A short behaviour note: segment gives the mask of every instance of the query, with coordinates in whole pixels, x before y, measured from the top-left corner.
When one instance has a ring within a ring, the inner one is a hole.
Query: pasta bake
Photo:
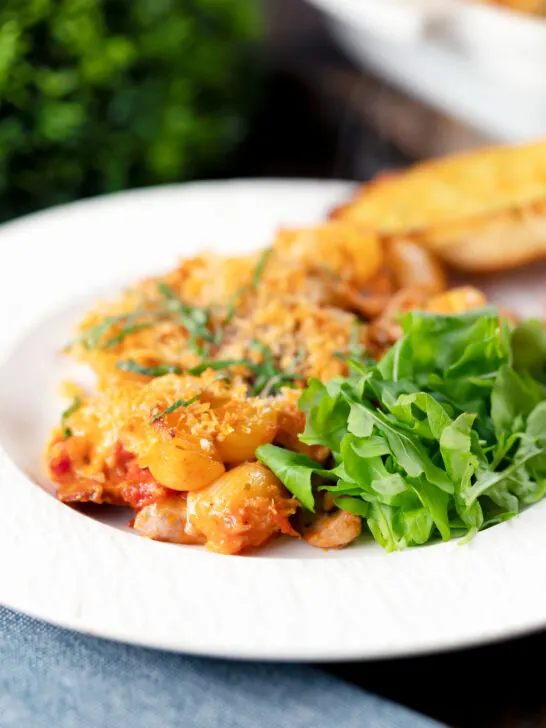
[[[511,165],[521,150],[508,150],[500,155],[487,151],[481,168],[476,156],[424,167],[371,186],[318,226],[279,230],[270,247],[252,255],[228,258],[206,253],[182,262],[171,272],[138,282],[114,300],[99,303],[84,317],[66,351],[97,374],[93,393],[67,384],[70,401],[46,448],[46,466],[61,501],[72,505],[87,502],[129,507],[135,513],[130,525],[144,537],[181,544],[203,545],[218,553],[236,554],[257,548],[283,534],[319,548],[343,548],[367,531],[389,550],[481,529],[539,497],[544,480],[534,461],[518,449],[524,435],[512,441],[501,435],[495,419],[499,405],[498,379],[509,377],[527,392],[527,409],[505,428],[527,434],[543,398],[541,376],[515,366],[509,343],[522,333],[508,313],[488,308],[485,296],[473,286],[448,287],[444,265],[455,260],[456,237],[467,223],[444,214],[437,178],[449,179],[454,200],[466,166],[471,172],[492,164]],[[526,475],[526,494],[517,495],[512,484],[502,496],[483,484],[484,473],[500,473],[510,467]],[[470,210],[478,246],[481,214],[479,198]],[[490,267],[479,254],[476,269],[503,267],[503,260],[493,255]],[[463,267],[472,269],[471,248],[466,247]],[[440,222],[444,241],[450,227],[449,245],[438,243]],[[541,332],[533,329],[531,338],[538,348]],[[437,191],[439,203],[426,206]],[[438,342],[442,348],[426,359]],[[411,197],[414,183],[421,196]],[[519,249],[517,261],[529,256]]]

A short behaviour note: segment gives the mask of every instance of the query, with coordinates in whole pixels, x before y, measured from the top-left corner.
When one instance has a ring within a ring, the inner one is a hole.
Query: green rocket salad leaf
[[[464,534],[470,537],[479,530],[516,515],[523,508],[546,495],[546,332],[539,322],[527,321],[512,329],[492,307],[459,315],[407,314],[402,319],[404,335],[379,362],[352,362],[353,373],[346,378],[338,377],[325,384],[311,379],[298,404],[308,417],[306,427],[300,438],[305,444],[326,446],[332,451],[331,466],[326,471],[313,461],[270,444],[257,449],[257,458],[272,470],[305,508],[313,511],[318,490],[329,490],[337,505],[361,516],[375,539],[388,551]]]

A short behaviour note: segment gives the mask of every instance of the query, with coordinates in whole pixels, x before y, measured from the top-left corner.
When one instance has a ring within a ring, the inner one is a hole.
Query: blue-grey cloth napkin
[[[0,727],[6,728],[274,728],[287,726],[296,728],[437,728],[440,724],[361,690],[314,668],[296,665],[240,662],[192,657],[130,646],[83,635],[46,624],[0,607]]]

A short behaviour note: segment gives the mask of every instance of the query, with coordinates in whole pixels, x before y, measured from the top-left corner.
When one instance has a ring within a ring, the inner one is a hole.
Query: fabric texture
[[[193,657],[140,648],[87,636],[52,626],[5,609],[0,609],[0,728],[205,728],[275,728],[280,725],[295,728],[432,728],[440,724],[354,687],[317,669],[298,665],[240,662]]]

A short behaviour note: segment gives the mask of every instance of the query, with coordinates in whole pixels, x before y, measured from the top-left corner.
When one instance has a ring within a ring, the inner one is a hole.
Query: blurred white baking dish
[[[323,10],[334,34],[355,61],[424,101],[474,127],[495,141],[525,140],[546,134],[546,20],[467,0],[310,0]]]

